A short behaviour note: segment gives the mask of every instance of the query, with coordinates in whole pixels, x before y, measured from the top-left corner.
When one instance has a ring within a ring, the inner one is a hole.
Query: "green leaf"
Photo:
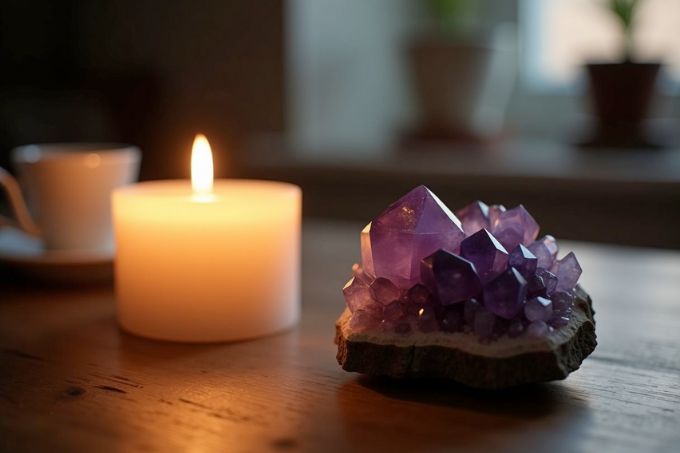
[[[632,27],[635,13],[638,4],[640,0],[609,0],[609,8],[619,20],[622,25],[624,32],[628,33]]]

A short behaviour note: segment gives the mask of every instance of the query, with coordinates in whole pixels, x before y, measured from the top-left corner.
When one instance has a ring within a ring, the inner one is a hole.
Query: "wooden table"
[[[303,317],[298,329],[255,341],[234,344],[182,345],[149,341],[122,333],[115,324],[113,292],[108,288],[87,290],[39,289],[3,284],[0,288],[0,448],[4,451],[155,451],[227,452],[296,451],[495,451],[677,451],[680,440],[680,253],[570,243],[586,269],[582,281],[595,300],[599,346],[593,355],[565,381],[492,393],[471,391],[452,384],[432,382],[394,382],[365,378],[342,371],[336,363],[333,341],[333,321],[343,308],[340,289],[358,252],[359,225],[306,224],[304,242]]]

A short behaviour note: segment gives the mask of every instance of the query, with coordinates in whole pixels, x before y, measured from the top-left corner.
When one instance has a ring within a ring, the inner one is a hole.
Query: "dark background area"
[[[283,2],[272,0],[201,1],[175,0],[170,2],[121,0],[89,1],[9,0],[0,4],[0,165],[7,168],[10,150],[17,145],[42,142],[101,141],[127,142],[139,145],[144,152],[141,178],[146,179],[188,176],[190,144],[197,130],[206,133],[217,150],[235,150],[244,137],[265,132],[282,132],[284,125],[284,75]],[[215,164],[219,174],[228,173],[228,155],[220,154]]]

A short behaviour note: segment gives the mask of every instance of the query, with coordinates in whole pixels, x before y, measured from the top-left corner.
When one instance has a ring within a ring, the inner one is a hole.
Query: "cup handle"
[[[16,220],[13,220],[0,215],[0,227],[8,225],[17,226],[26,233],[33,236],[41,236],[40,230],[33,220],[29,212],[23,197],[21,193],[19,185],[17,181],[11,174],[0,166],[0,185],[5,191]]]

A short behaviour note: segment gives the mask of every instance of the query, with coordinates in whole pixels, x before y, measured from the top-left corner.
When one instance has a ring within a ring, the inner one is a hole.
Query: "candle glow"
[[[195,198],[201,200],[212,197],[214,173],[211,147],[205,135],[201,134],[196,134],[192,147],[191,166],[191,182]]]
[[[194,141],[191,160],[191,183],[182,180],[148,181],[118,189],[113,194],[113,215],[117,249],[115,262],[118,317],[120,325],[127,331],[155,339],[194,342],[207,342],[241,340],[268,334],[293,326],[299,318],[299,290],[301,190],[295,185],[271,181],[214,179],[212,153],[206,136],[199,134]]]

